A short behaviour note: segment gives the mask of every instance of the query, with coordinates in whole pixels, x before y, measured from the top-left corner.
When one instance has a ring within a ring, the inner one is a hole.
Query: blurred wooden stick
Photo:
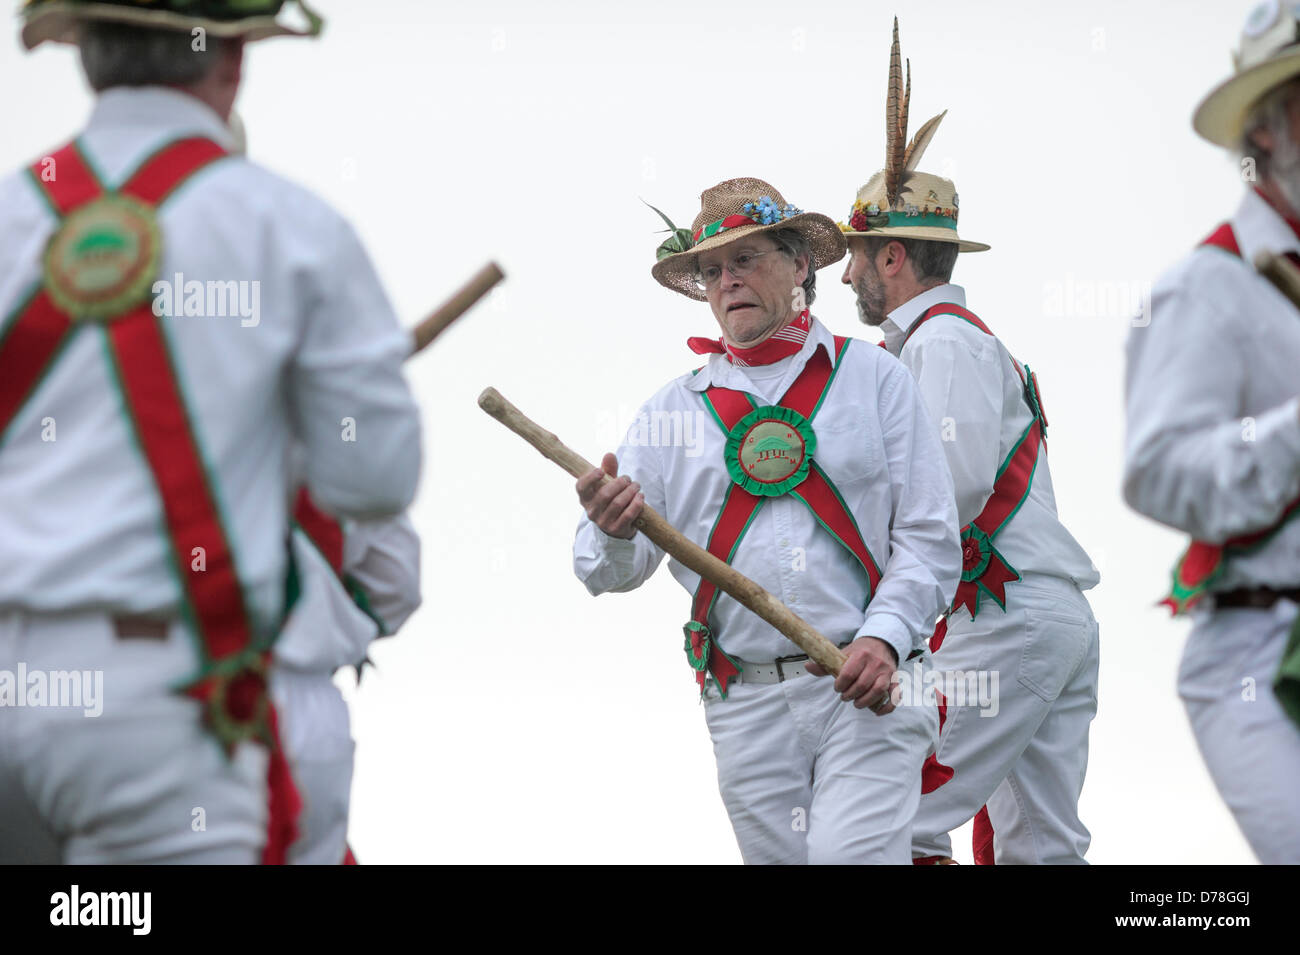
[[[1300,308],[1300,270],[1285,257],[1266,250],[1261,250],[1255,257],[1254,262],[1255,268],[1298,308]]]
[[[487,294],[495,285],[504,279],[504,273],[494,261],[482,268],[446,302],[412,329],[413,346],[410,355],[415,355],[430,345],[443,331]]]
[[[763,588],[688,539],[669,524],[665,518],[647,505],[643,509],[634,526],[668,554],[720,588],[789,638],[813,660],[834,675],[838,675],[846,659],[842,651]],[[479,406],[576,479],[596,467],[565,445],[554,435],[533,422],[490,386],[478,397]]]

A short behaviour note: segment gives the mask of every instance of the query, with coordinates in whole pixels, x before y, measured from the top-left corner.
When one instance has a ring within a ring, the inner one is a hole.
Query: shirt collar
[[[1244,260],[1249,263],[1254,261],[1256,255],[1261,249],[1281,254],[1290,251],[1300,252],[1300,239],[1282,216],[1262,197],[1252,189],[1248,189],[1232,219],[1232,227]]]
[[[965,297],[964,288],[956,284],[948,283],[931,288],[909,300],[891,311],[880,327],[883,333],[886,347],[890,353],[897,357],[908,334],[918,319],[931,307],[941,304],[955,304],[965,308]]]
[[[87,132],[135,127],[143,134],[164,134],[168,139],[188,135],[197,135],[209,138],[228,150],[234,147],[234,139],[229,128],[216,112],[198,98],[171,88],[159,86],[114,87],[98,95],[87,126]]]
[[[689,390],[701,392],[714,385],[742,390],[754,391],[743,367],[732,365],[724,354],[712,354],[705,365],[687,381],[686,386]],[[836,361],[834,336],[815,316],[811,316],[811,325],[808,336],[799,352],[774,364],[789,363],[786,369],[798,369],[791,374],[789,370],[785,378],[792,380],[809,360],[817,347],[825,348],[833,368]]]

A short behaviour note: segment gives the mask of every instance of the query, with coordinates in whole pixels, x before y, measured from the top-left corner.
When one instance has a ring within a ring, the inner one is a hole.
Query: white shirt
[[[331,673],[339,667],[359,664],[366,656],[368,646],[377,636],[394,634],[421,603],[419,576],[419,539],[407,516],[361,522],[343,521],[343,574],[361,586],[379,623],[359,608],[328,562],[303,530],[295,528],[292,540],[302,591],[274,647],[278,661],[308,672]]]
[[[1231,221],[1244,260],[1212,247],[1199,247],[1162,277],[1153,288],[1151,323],[1131,329],[1127,345],[1127,431],[1124,492],[1127,502],[1142,514],[1212,544],[1271,526],[1300,491],[1300,312],[1249,264],[1259,250],[1300,251],[1300,243],[1283,218],[1253,191],[1247,191]],[[1300,584],[1300,520],[1295,520],[1255,553],[1233,559],[1216,589],[1255,586],[1295,587]]]
[[[941,315],[926,321],[902,347],[907,333],[932,306],[949,303],[965,307],[965,292],[958,284],[944,284],[928,290],[893,310],[881,325],[887,349],[902,360],[917,381],[922,398],[938,430],[953,479],[960,525],[964,527],[980,514],[992,493],[997,471],[1032,420],[1021,379],[1012,358],[1000,340],[957,316]],[[1027,500],[995,538],[994,544],[1015,571],[1062,576],[1086,591],[1099,583],[1099,575],[1086,553],[1058,518],[1046,447],[1042,445]],[[992,323],[979,316],[992,331]]]
[[[208,467],[255,625],[264,628],[277,620],[283,597],[289,505],[288,448],[295,438],[306,448],[306,483],[321,508],[344,515],[375,516],[401,512],[414,495],[420,463],[420,419],[399,367],[410,345],[351,226],[314,195],[241,157],[230,157],[205,168],[169,198],[159,215],[164,245],[161,278],[182,274],[186,280],[259,282],[260,321],[247,327],[239,317],[173,317],[163,322],[203,459]],[[75,336],[9,427],[0,446],[0,605],[44,611],[98,606],[126,612],[158,612],[176,607],[179,597],[154,483],[127,423],[107,359],[102,329],[86,327]],[[162,88],[117,88],[100,95],[81,141],[90,161],[112,187],[164,143],[184,135],[202,135],[231,146],[230,132],[218,116],[194,97]],[[21,171],[0,180],[0,314],[7,317],[40,280],[40,254],[57,221],[27,174]],[[55,422],[56,440],[41,440],[45,418]]]
[[[961,555],[951,481],[938,440],[907,370],[881,349],[857,340],[848,347],[826,399],[811,424],[818,440],[814,457],[846,500],[884,577],[864,613],[867,577],[852,555],[820,526],[805,505],[787,495],[763,503],[731,562],[735,569],[761,585],[835,644],[870,635],[890,643],[902,661],[931,635],[937,617],[952,599],[960,573]],[[777,403],[819,347],[834,357],[833,335],[815,319],[808,339],[796,355],[758,370],[735,366],[716,354],[701,371],[676,378],[647,402],[618,454],[619,470],[640,483],[646,502],[683,534],[704,548],[731,482],[723,457],[726,436],[704,406],[701,392],[713,385],[749,392],[765,404]],[[664,554],[641,533],[631,540],[610,538],[582,515],[574,547],[575,572],[592,594],[633,590],[651,576]],[[710,620],[721,648],[734,657],[761,663],[801,652],[792,642],[730,597],[720,593]],[[673,559],[669,570],[690,594],[697,588],[699,576]],[[682,600],[682,623],[690,618],[689,600]]]

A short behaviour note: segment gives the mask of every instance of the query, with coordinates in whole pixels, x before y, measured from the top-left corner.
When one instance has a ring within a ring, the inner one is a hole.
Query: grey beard
[[[857,294],[856,303],[860,321],[871,327],[876,327],[883,323],[886,317],[885,310],[885,297],[883,288],[877,286],[870,290],[863,283],[854,287]]]

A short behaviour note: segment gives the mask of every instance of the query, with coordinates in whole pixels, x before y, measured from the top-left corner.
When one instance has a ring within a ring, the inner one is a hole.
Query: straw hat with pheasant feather
[[[897,17],[894,21],[886,110],[886,164],[858,192],[847,222],[839,225],[846,236],[885,236],[957,243],[960,252],[986,251],[990,245],[962,239],[957,234],[958,198],[955,185],[951,180],[918,171],[918,166],[946,111],[925,122],[909,143],[907,139],[908,111],[910,96],[910,60],[907,65],[906,83],[901,59]]]

